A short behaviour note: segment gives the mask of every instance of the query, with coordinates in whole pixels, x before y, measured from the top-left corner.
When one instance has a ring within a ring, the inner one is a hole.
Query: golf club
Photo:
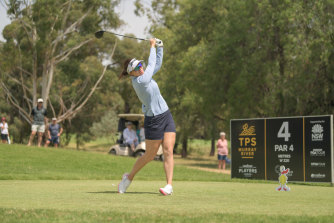
[[[140,40],[147,41],[149,41],[149,39],[138,38],[136,37],[128,36],[115,33],[109,31],[101,30],[96,32],[95,33],[95,37],[99,39],[102,38],[105,32],[111,34],[124,37],[129,38]]]

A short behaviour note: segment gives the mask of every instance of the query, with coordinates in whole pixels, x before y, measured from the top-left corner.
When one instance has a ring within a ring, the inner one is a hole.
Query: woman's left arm
[[[143,83],[145,84],[150,82],[154,73],[156,62],[157,57],[156,52],[155,43],[156,45],[156,41],[153,37],[151,40],[150,38],[150,44],[151,46],[150,51],[150,55],[148,61],[148,66],[147,66],[145,71],[144,74],[136,78],[136,81],[139,83]]]
[[[163,59],[163,47],[157,47],[157,52],[156,63],[155,68],[153,74],[153,75],[158,72],[161,67]]]

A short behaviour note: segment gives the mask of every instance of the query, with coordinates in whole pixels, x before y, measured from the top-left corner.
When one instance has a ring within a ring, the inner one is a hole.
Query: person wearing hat
[[[132,85],[139,99],[142,103],[142,110],[145,115],[144,124],[146,150],[144,155],[138,158],[131,171],[128,175],[126,172],[123,176],[121,181],[118,186],[118,193],[125,193],[137,173],[148,163],[153,160],[159,149],[160,145],[162,145],[164,157],[164,168],[167,184],[165,187],[159,189],[160,193],[164,195],[171,195],[173,192],[172,183],[174,163],[173,156],[173,150],[175,142],[176,134],[175,124],[172,115],[166,102],[160,92],[158,84],[152,77],[158,72],[162,65],[163,55],[163,42],[160,40],[152,38],[150,41],[150,53],[146,69],[144,71],[144,65],[142,60],[137,60],[136,58],[128,59],[123,63],[123,70],[119,78],[129,76],[131,77]]]
[[[53,143],[54,147],[57,148],[59,144],[59,138],[63,131],[63,128],[58,124],[57,123],[57,118],[53,117],[55,118],[52,118],[52,122],[49,126],[48,131],[48,140],[46,142],[45,147],[49,147],[47,146],[51,143]]]
[[[29,139],[28,146],[30,146],[37,132],[38,134],[38,147],[42,146],[41,145],[43,133],[45,132],[45,126],[47,111],[43,106],[43,99],[41,98],[39,98],[37,102],[37,106],[33,108],[31,114],[33,117],[33,121],[31,129],[31,134]]]
[[[5,117],[2,117],[0,125],[1,133],[1,137],[2,143],[8,143],[9,132],[8,129],[8,125],[6,121]]]
[[[219,169],[223,168],[221,169],[225,170],[225,168],[228,152],[228,143],[225,137],[226,136],[225,132],[221,132],[220,135],[220,139],[218,139],[217,146],[216,144],[218,151],[218,159],[219,163],[218,165],[218,169]]]
[[[133,130],[133,126],[132,122],[127,122],[126,125],[126,127],[123,132],[123,136],[125,144],[126,144],[131,147],[131,152],[134,152],[135,149],[138,144],[138,140],[139,141],[135,130]]]

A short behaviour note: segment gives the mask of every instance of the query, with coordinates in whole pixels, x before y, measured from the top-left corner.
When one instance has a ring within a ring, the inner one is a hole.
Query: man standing
[[[48,147],[51,141],[53,143],[55,148],[57,148],[59,144],[59,138],[63,131],[63,128],[58,124],[57,123],[57,118],[53,117],[55,118],[52,118],[52,122],[48,129],[48,140],[46,142],[45,147]]]
[[[36,107],[34,107],[31,114],[33,117],[33,121],[31,130],[31,134],[29,139],[28,146],[30,146],[37,132],[38,134],[38,147],[42,146],[41,145],[43,133],[45,132],[45,124],[47,112],[45,108],[43,108],[43,99],[41,98],[39,98],[37,102],[38,102]]]

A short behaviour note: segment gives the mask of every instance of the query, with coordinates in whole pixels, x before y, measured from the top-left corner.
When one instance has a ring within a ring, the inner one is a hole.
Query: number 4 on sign
[[[289,148],[290,151],[294,151],[294,148],[292,144]]]
[[[284,138],[284,139],[286,142],[290,140],[288,139],[292,136],[291,135],[289,132],[289,123],[287,122],[283,122],[278,132],[278,133],[277,137],[280,138]]]

